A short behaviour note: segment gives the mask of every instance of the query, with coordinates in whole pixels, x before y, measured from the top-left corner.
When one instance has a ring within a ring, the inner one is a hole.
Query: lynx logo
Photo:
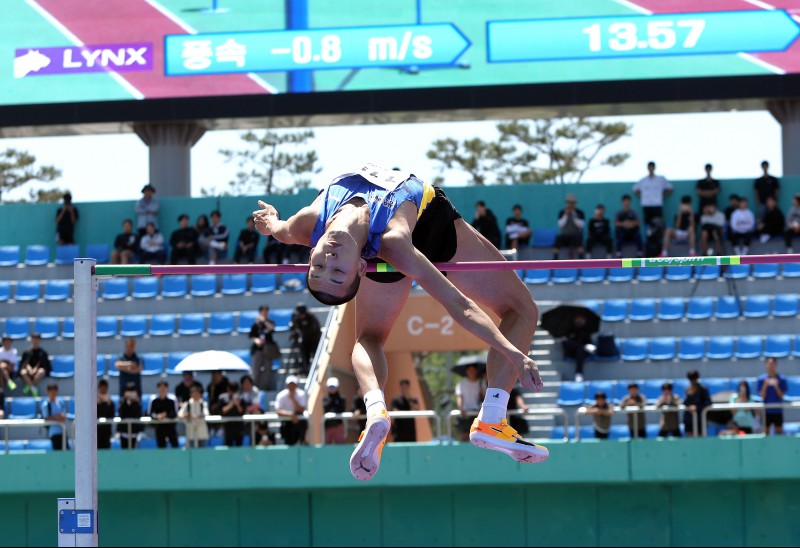
[[[132,44],[90,45],[80,47],[53,47],[17,49],[14,62],[14,77],[19,78],[29,76],[97,72],[120,72],[153,70],[153,50],[152,43],[134,43]]]

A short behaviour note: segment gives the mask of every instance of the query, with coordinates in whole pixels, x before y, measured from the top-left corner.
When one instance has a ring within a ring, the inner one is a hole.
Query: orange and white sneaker
[[[472,444],[478,447],[499,451],[505,453],[520,463],[535,463],[545,461],[549,456],[549,451],[546,447],[526,441],[510,426],[505,418],[499,423],[493,424],[485,423],[476,418],[471,426],[469,438]]]
[[[367,421],[365,430],[361,434],[357,445],[350,459],[350,470],[354,478],[361,481],[368,481],[374,477],[378,470],[383,448],[390,429],[391,423],[387,411],[383,410],[380,414]]]

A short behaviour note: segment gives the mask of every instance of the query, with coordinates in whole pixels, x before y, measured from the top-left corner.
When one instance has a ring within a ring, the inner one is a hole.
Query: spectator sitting
[[[284,441],[288,445],[293,445],[298,444],[305,445],[305,438],[308,425],[304,416],[307,406],[307,397],[305,391],[298,387],[299,379],[294,375],[288,375],[285,380],[286,388],[277,394],[275,402],[275,411],[279,416],[291,418],[281,423],[281,435]]]
[[[410,388],[410,381],[407,379],[402,379],[399,384],[401,394],[391,400],[390,411],[416,411],[420,409],[419,401],[411,395]],[[396,442],[409,442],[414,443],[417,441],[416,424],[416,418],[399,418],[394,420],[392,426],[393,440]]]
[[[748,200],[743,197],[738,200],[738,208],[730,215],[730,230],[729,234],[731,243],[733,245],[734,253],[738,255],[746,255],[749,251],[749,247],[755,228],[755,216],[748,206]]]
[[[779,180],[773,176],[769,174],[769,162],[764,161],[760,164],[763,172],[761,177],[757,178],[754,182],[754,187],[757,206],[756,215],[759,219],[763,217],[766,211],[768,198],[778,199],[780,188]]]
[[[622,197],[622,209],[616,213],[615,218],[616,253],[617,257],[621,257],[624,244],[630,242],[634,243],[638,253],[641,257],[643,249],[643,245],[640,224],[637,213],[631,207],[631,197],[627,194]]]
[[[129,382],[124,386],[120,403],[119,414],[119,419],[136,419],[138,420],[142,418],[142,410],[139,392],[141,387],[134,382]],[[141,423],[135,423],[131,424],[119,424],[117,430],[120,438],[121,449],[135,449],[138,442],[139,434],[143,431],[144,427]]]
[[[236,381],[228,384],[226,393],[220,394],[216,407],[216,412],[224,417],[242,417],[245,413],[245,407],[239,393],[239,385]],[[243,446],[244,422],[237,420],[224,423],[225,446]]]
[[[56,221],[57,241],[58,245],[67,245],[74,244],[74,229],[79,217],[78,209],[72,203],[72,194],[68,192],[63,195],[63,205],[57,210],[56,217]]]
[[[677,411],[671,412],[663,412],[660,414],[659,429],[659,437],[665,437],[669,436],[676,437],[681,437],[680,424],[680,418]],[[678,408],[681,404],[681,400],[673,391],[673,386],[671,382],[665,382],[661,387],[662,393],[655,404],[657,408]]]
[[[776,197],[768,197],[766,200],[766,209],[762,217],[758,223],[758,231],[760,235],[760,239],[761,243],[765,243],[772,238],[784,236],[785,228],[785,219],[783,214],[777,205]]]
[[[477,417],[480,410],[482,401],[484,400],[486,387],[484,381],[479,376],[478,366],[474,364],[470,364],[465,367],[466,377],[460,381],[456,386],[455,391],[457,402],[457,407],[461,415],[457,421],[457,427],[461,434],[462,441],[468,441],[469,437],[469,432],[473,422]]]
[[[125,350],[122,356],[114,362],[114,368],[120,372],[119,379],[120,395],[123,395],[128,385],[132,383],[140,399],[142,391],[141,385],[141,373],[144,368],[136,352],[136,340],[130,337],[125,340]]]
[[[665,230],[661,256],[665,257],[669,256],[668,250],[671,240],[681,243],[689,242],[689,256],[695,256],[695,216],[692,210],[691,196],[683,196],[672,227]]]
[[[711,174],[713,168],[710,163],[705,165],[706,177],[697,181],[695,188],[696,193],[699,199],[698,210],[698,214],[701,215],[707,205],[712,204],[717,208],[717,197],[720,191],[720,182],[712,177]]]
[[[179,418],[185,422],[186,428],[186,444],[188,448],[191,444],[195,447],[206,447],[209,436],[209,431],[206,422],[206,418],[209,414],[208,405],[202,398],[202,386],[198,384],[193,384],[190,389],[190,398],[182,404],[178,414]]]
[[[12,346],[13,341],[9,336],[5,335],[2,339],[2,347],[0,347],[0,409],[4,408],[4,397],[6,384],[10,390],[16,389],[16,384],[13,380],[19,359],[17,349]]]
[[[588,233],[586,245],[586,257],[591,259],[591,254],[594,246],[598,244],[602,245],[606,251],[606,258],[610,258],[613,251],[613,245],[611,235],[611,229],[609,220],[605,216],[605,206],[602,204],[598,204],[595,209],[593,217],[589,220],[588,227]]]
[[[132,220],[126,219],[122,222],[123,232],[117,235],[114,242],[114,250],[111,255],[112,264],[129,264],[135,259],[139,246],[139,239],[138,235],[133,233],[132,228]]]
[[[109,388],[108,383],[105,379],[99,379],[98,384],[97,419],[104,418],[109,421],[115,417],[116,413],[115,407],[108,391]],[[98,424],[97,429],[97,449],[111,449],[111,444],[112,428],[111,424]]]
[[[140,249],[140,264],[163,264],[166,260],[166,253],[163,235],[156,230],[156,226],[152,223],[148,223],[146,227],[146,232],[141,238],[139,243]]]
[[[295,308],[291,318],[290,327],[290,338],[293,344],[298,348],[300,360],[299,367],[301,372],[307,373],[310,369],[312,360],[320,341],[321,335],[321,325],[318,318],[312,313],[308,312],[307,308],[303,303],[299,303]]]
[[[323,401],[323,412],[339,414],[345,412],[345,400],[339,392],[339,378],[331,377],[326,380],[327,394]],[[340,419],[333,419],[325,421],[325,445],[343,444],[345,437],[345,430],[343,421]]]
[[[491,210],[487,208],[485,202],[481,200],[475,203],[475,215],[471,225],[494,246],[499,249],[501,245],[501,239],[500,232],[496,218]]]
[[[215,264],[219,261],[227,258],[228,248],[229,231],[226,226],[221,224],[221,213],[217,210],[213,210],[210,215],[211,219],[211,225],[208,230],[209,248],[209,264]]]
[[[692,370],[687,373],[687,378],[690,382],[683,402],[686,409],[684,413],[684,429],[687,437],[693,437],[703,435],[699,430],[703,410],[712,404],[708,389],[699,382],[700,374],[697,370]],[[695,428],[694,417],[696,413],[697,425],[698,431],[695,433]]]
[[[288,246],[271,235],[267,236],[265,247],[264,246],[263,254],[264,264],[283,264],[287,262],[286,257],[287,248]]]
[[[523,413],[528,413],[528,408],[518,388],[515,386],[509,394],[509,399],[507,407],[507,411],[515,411]],[[510,426],[516,430],[519,435],[524,437],[529,431],[529,426],[528,421],[525,417],[515,413],[510,413],[508,416],[508,422]]]
[[[586,357],[593,349],[593,345],[591,345],[591,333],[587,328],[587,320],[584,314],[579,313],[574,316],[572,324],[566,336],[562,341],[565,357],[574,357],[576,363],[575,382],[583,382],[583,370]]]
[[[701,227],[701,248],[704,252],[706,249],[708,255],[716,254],[721,256],[722,250],[722,246],[723,232],[725,224],[724,214],[716,208],[715,204],[709,204],[705,206],[704,212],[700,219]],[[713,249],[709,247],[709,241],[712,241]]]
[[[51,364],[48,354],[44,349],[40,347],[41,336],[38,332],[31,335],[31,348],[24,352],[20,361],[19,377],[24,381],[23,393],[32,395],[38,398],[39,392],[37,385],[45,376],[49,376],[51,369]]]
[[[261,392],[254,384],[252,377],[249,375],[243,375],[240,380],[240,385],[241,389],[240,394],[240,399],[244,408],[245,414],[260,414],[265,411],[261,408]]]
[[[58,384],[52,383],[47,386],[47,399],[41,402],[41,411],[43,419],[47,421],[53,421],[66,424],[66,406],[63,400],[58,397]],[[51,441],[53,451],[61,451],[64,447],[64,428],[60,425],[52,425],[47,427],[49,440]]]
[[[608,403],[606,394],[602,391],[597,391],[595,395],[595,403],[587,409],[587,413],[592,415],[593,419],[595,438],[600,439],[609,439],[612,417],[614,412],[613,407]]]
[[[252,344],[250,349],[251,363],[251,368],[255,384],[259,389],[269,390],[271,385],[272,369],[273,361],[281,357],[281,352],[273,337],[275,325],[268,317],[270,307],[263,305],[258,308],[258,315],[251,327],[249,335]]]
[[[800,237],[800,194],[795,194],[793,197],[793,204],[786,217],[786,229],[784,237],[785,237],[786,251],[788,253],[793,253],[793,239]]]
[[[724,211],[726,222],[726,233],[729,238],[730,234],[731,219],[733,212],[739,208],[740,197],[736,194],[730,194],[729,197],[729,203]]]
[[[158,223],[159,202],[154,196],[156,189],[151,184],[147,184],[142,189],[143,197],[136,202],[135,211],[137,218],[137,229],[140,237],[146,233],[146,228],[148,223],[153,223],[157,229]]]
[[[209,252],[209,238],[210,228],[208,218],[205,214],[200,214],[197,219],[194,228],[197,234],[197,258],[207,259]]]
[[[192,371],[184,371],[182,374],[182,381],[175,387],[175,396],[179,405],[181,405],[190,399],[191,395],[191,390],[193,386],[199,386],[202,395],[202,385],[196,380]]]
[[[664,197],[670,195],[673,189],[672,185],[663,177],[655,174],[656,164],[652,161],[647,164],[648,174],[634,185],[633,192],[639,196],[644,215],[644,221],[647,226],[656,218],[663,218],[663,205]]]
[[[566,207],[559,212],[558,217],[558,224],[560,231],[555,240],[553,252],[554,252],[554,260],[558,260],[559,256],[560,248],[565,247],[569,249],[569,255],[571,259],[575,250],[578,254],[578,258],[583,258],[583,230],[585,223],[585,216],[582,210],[576,208],[577,198],[575,194],[569,194],[565,197]]]
[[[212,374],[211,380],[207,388],[209,408],[216,413],[217,406],[220,396],[228,391],[229,382],[226,376],[220,371],[213,371]]]
[[[191,265],[195,264],[198,253],[198,234],[195,228],[189,226],[189,216],[185,213],[178,216],[179,228],[173,231],[170,237],[171,257],[170,264],[180,264],[181,261],[186,261],[186,263]]]
[[[512,209],[512,217],[507,218],[505,226],[506,244],[506,249],[517,249],[528,245],[532,233],[527,220],[522,217],[522,206],[516,203]]]
[[[739,409],[734,413],[732,417],[737,433],[741,432],[744,434],[753,434],[755,425],[756,411],[749,409]],[[749,385],[747,381],[742,380],[738,384],[736,393],[731,396],[730,401],[731,404],[742,404],[755,403],[750,394]]]
[[[168,383],[162,380],[157,383],[158,396],[150,400],[148,412],[148,416],[155,420],[176,419],[178,412],[178,407],[176,399],[172,395],[168,394]],[[165,448],[168,441],[172,448],[179,448],[176,424],[174,423],[159,424],[155,425],[156,439],[158,448]]]
[[[626,413],[630,435],[633,438],[646,438],[646,415],[644,411]],[[647,401],[645,397],[639,393],[639,388],[637,382],[632,382],[628,384],[628,395],[623,398],[620,403],[620,407],[624,408],[629,407],[638,407],[642,410],[646,405]]]
[[[363,397],[360,387],[358,388],[357,394],[353,401],[351,411],[353,414],[354,418],[364,417],[363,419],[359,419],[357,424],[359,431],[363,431],[366,426],[366,404]]]
[[[757,380],[757,389],[764,404],[782,404],[784,401],[784,396],[788,389],[787,378],[777,372],[777,359],[771,356],[765,360],[766,373],[759,376]],[[771,434],[770,428],[774,426],[774,434],[779,435],[783,433],[784,412],[782,408],[765,408],[764,432],[767,436]]]
[[[234,262],[238,264],[245,263],[255,263],[256,248],[258,244],[260,235],[255,229],[255,223],[253,217],[251,216],[246,219],[246,228],[241,231],[238,238],[236,250],[234,256]]]
[[[257,446],[268,446],[275,445],[275,434],[269,431],[269,424],[265,421],[256,423],[255,444]]]

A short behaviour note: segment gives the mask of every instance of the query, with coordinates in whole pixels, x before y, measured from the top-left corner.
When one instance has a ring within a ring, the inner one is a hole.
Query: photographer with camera
[[[220,415],[224,417],[242,417],[245,411],[245,407],[239,392],[239,383],[235,382],[231,382],[227,387],[227,391],[220,395],[217,405]],[[243,446],[243,441],[244,423],[241,421],[224,422],[225,446]]]
[[[142,415],[142,408],[138,390],[135,382],[128,382],[124,387],[120,404],[119,415],[120,419],[141,419]],[[139,435],[144,429],[143,424],[138,423],[134,424],[118,424],[118,432],[122,449],[135,449],[137,445]]]
[[[271,385],[272,367],[273,361],[281,357],[281,352],[273,337],[275,325],[268,317],[270,307],[263,305],[258,307],[258,315],[251,327],[249,337],[252,343],[250,351],[251,357],[251,366],[254,384],[259,390],[269,390]]]
[[[296,307],[292,315],[290,326],[290,339],[294,348],[299,356],[298,360],[300,372],[305,374],[309,372],[312,359],[321,338],[321,326],[319,320],[314,314],[309,312],[304,304],[299,303]]]

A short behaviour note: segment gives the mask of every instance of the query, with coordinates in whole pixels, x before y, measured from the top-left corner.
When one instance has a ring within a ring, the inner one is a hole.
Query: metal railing
[[[628,406],[624,407],[618,406],[610,406],[614,413],[633,414],[633,438],[638,438],[638,433],[644,428],[639,428],[638,422],[641,414],[650,412],[665,413],[677,413],[689,411],[687,407],[683,405],[675,406],[663,406],[648,405],[644,406]],[[589,407],[581,406],[575,411],[575,440],[580,441],[580,417],[583,415],[590,416],[594,416],[594,413],[589,412]],[[692,412],[692,428],[695,436],[699,433],[698,412]],[[569,435],[565,428],[565,436]],[[643,427],[646,427],[646,421]]]
[[[429,410],[421,410],[417,411],[389,411],[389,415],[392,419],[415,418],[426,418],[434,420],[436,433],[435,438],[440,445],[441,443],[442,419],[435,411]],[[345,421],[366,420],[366,416],[363,414],[356,415],[350,411],[343,413],[326,413],[322,416],[320,424],[322,433],[325,432],[326,423],[331,420],[341,420]],[[324,434],[322,437],[322,445],[326,444]]]
[[[768,404],[756,402],[750,403],[743,403],[713,404],[703,410],[701,419],[703,436],[707,436],[708,428],[708,413],[711,411],[722,411],[727,410],[731,411],[748,410],[785,409],[800,409],[800,402],[794,402],[774,403]]]
[[[537,408],[539,407],[525,411],[511,410],[507,412],[508,416],[519,416],[526,419],[533,418],[538,416],[553,415],[561,415],[564,422],[564,441],[568,441],[568,435],[569,417],[567,412],[560,407]],[[453,440],[453,424],[455,418],[465,416],[477,416],[477,411],[468,413],[464,415],[458,410],[454,410],[450,412],[448,423],[448,439]]]
[[[67,440],[69,427],[66,422],[58,421],[50,421],[43,419],[5,419],[0,421],[0,425],[4,430],[4,441],[5,445],[4,450],[5,455],[9,453],[9,432],[11,428],[18,427],[38,427],[60,426],[62,429],[62,450],[67,450]]]

